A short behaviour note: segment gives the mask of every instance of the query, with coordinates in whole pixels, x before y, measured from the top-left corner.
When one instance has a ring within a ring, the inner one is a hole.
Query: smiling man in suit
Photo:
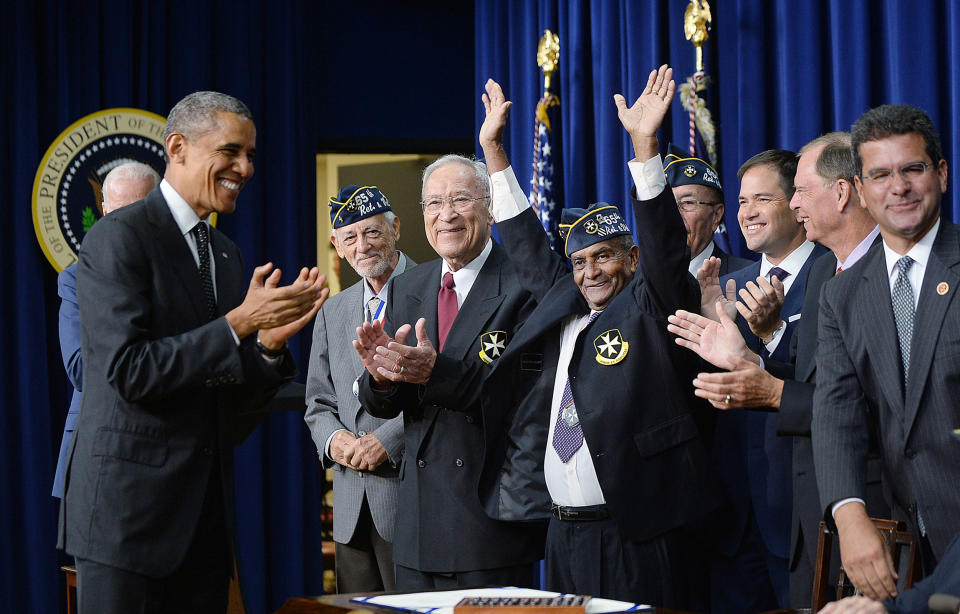
[[[678,351],[665,331],[665,317],[679,307],[694,308],[700,302],[696,282],[688,272],[687,232],[664,173],[656,134],[675,92],[671,69],[665,65],[651,73],[640,97],[630,107],[621,95],[614,96],[618,114],[637,155],[627,164],[636,188],[631,192],[638,239],[636,245],[618,207],[603,203],[563,211],[560,228],[568,261],[552,250],[509,165],[501,140],[510,106],[498,84],[488,80],[484,103],[488,114],[479,135],[494,187],[494,213],[501,236],[539,303],[484,384],[485,465],[479,491],[489,516],[520,522],[549,521],[546,542],[546,588],[694,611],[705,610],[708,584],[701,523],[716,505],[706,447],[695,413],[698,405],[688,384],[699,364],[694,355]]]
[[[817,478],[825,520],[836,523],[844,568],[854,585],[872,599],[896,595],[896,575],[884,541],[867,515],[862,484],[866,469],[869,429],[878,428],[884,468],[884,480],[890,491],[893,518],[905,521],[917,537],[925,574],[930,572],[960,525],[960,446],[950,432],[960,424],[960,405],[955,400],[960,381],[960,305],[955,298],[960,281],[960,227],[941,220],[941,202],[947,187],[948,169],[933,122],[922,110],[904,105],[884,105],[867,111],[851,128],[856,188],[866,208],[879,225],[882,243],[873,247],[855,266],[828,282],[822,290],[819,330],[818,383],[814,397],[812,430]]]
[[[77,558],[79,610],[82,614],[122,614],[145,611],[222,612],[226,609],[228,582],[233,570],[233,445],[239,413],[262,405],[296,369],[285,342],[312,318],[327,295],[317,270],[304,269],[290,286],[279,286],[280,271],[267,264],[256,268],[245,293],[241,255],[236,245],[207,222],[210,213],[232,214],[240,191],[253,174],[256,134],[250,111],[240,100],[215,92],[196,92],[185,97],[170,110],[164,136],[167,165],[161,185],[140,201],[104,217],[88,233],[81,248],[77,289],[83,338],[84,382],[82,409],[72,445],[60,521],[61,547]]]
[[[334,468],[334,530],[337,588],[340,593],[395,590],[392,544],[397,503],[398,468],[403,452],[403,420],[400,416],[387,420],[371,416],[359,403],[357,388],[363,365],[349,341],[363,322],[383,321],[389,299],[389,281],[416,264],[396,248],[401,225],[386,197],[377,187],[349,185],[329,201],[332,228],[330,239],[337,251],[363,279],[328,300],[316,317],[306,391],[307,407],[305,418],[323,466]]]
[[[531,294],[521,283],[504,249],[491,240],[490,190],[485,164],[450,154],[429,165],[423,173],[422,204],[426,236],[439,258],[394,278],[384,324],[392,339],[378,322],[364,323],[354,344],[367,370],[360,380],[360,403],[373,415],[387,419],[403,414],[405,449],[400,475],[400,489],[394,547],[398,590],[486,584],[532,586],[534,562],[542,557],[542,536],[520,525],[494,520],[485,515],[475,491],[482,463],[483,441],[480,389],[490,370],[534,305]],[[416,345],[404,345],[408,336]]]

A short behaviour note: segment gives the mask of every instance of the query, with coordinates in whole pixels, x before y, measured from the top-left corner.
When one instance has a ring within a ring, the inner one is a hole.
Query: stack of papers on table
[[[424,614],[453,614],[453,607],[464,598],[473,597],[557,597],[563,593],[509,587],[495,588],[465,589],[446,591],[437,591],[355,598],[351,601]],[[586,609],[587,614],[603,614],[617,612],[631,612],[653,608],[648,605],[592,597],[587,604]]]

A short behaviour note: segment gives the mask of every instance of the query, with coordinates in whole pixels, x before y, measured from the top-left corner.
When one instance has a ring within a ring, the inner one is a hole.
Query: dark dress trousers
[[[802,311],[803,315],[793,335],[791,353],[795,358],[795,364],[766,361],[767,371],[784,380],[780,406],[777,416],[777,434],[782,437],[791,437],[793,444],[792,466],[793,474],[793,509],[790,538],[790,566],[791,608],[810,607],[818,539],[819,523],[822,517],[814,467],[811,434],[811,424],[816,375],[817,335],[820,296],[823,285],[835,275],[837,260],[831,251],[814,261],[807,278]],[[867,509],[871,516],[881,518],[889,517],[889,510],[882,493],[879,458],[875,436],[872,436],[872,449],[867,477]],[[831,576],[831,585],[836,583],[836,569]]]
[[[832,523],[832,504],[847,497],[865,497],[870,428],[878,427],[883,463],[883,480],[891,495],[892,517],[906,521],[915,533],[920,532],[916,516],[919,511],[934,558],[942,558],[951,539],[960,529],[960,443],[951,432],[960,425],[960,302],[955,298],[960,284],[960,227],[942,220],[931,250],[919,294],[910,355],[909,380],[904,388],[900,353],[883,245],[876,245],[855,265],[825,284],[822,292],[812,430],[815,464],[824,518]]]
[[[388,419],[403,413],[405,451],[401,467],[394,546],[394,561],[403,568],[435,574],[452,574],[518,566],[542,559],[543,531],[489,518],[483,511],[476,490],[483,454],[483,418],[480,402],[480,390],[492,367],[481,358],[483,336],[491,331],[505,334],[507,347],[533,306],[530,293],[522,286],[504,249],[495,243],[458,313],[427,385],[397,384],[384,391],[372,389],[370,373],[364,373],[360,383],[360,402],[371,415]],[[441,275],[441,259],[420,265],[394,279],[385,319],[387,332],[392,335],[399,326],[426,318],[426,331],[437,348],[437,309]],[[471,574],[471,581],[483,580],[483,574]],[[412,330],[407,343],[416,344],[415,334]],[[403,576],[398,572],[398,588],[403,588]],[[491,582],[503,577],[491,571]],[[532,566],[527,575],[532,581]]]
[[[681,608],[707,581],[694,564],[679,571],[671,560],[697,560],[696,553],[671,549],[674,542],[660,538],[679,530],[695,530],[716,505],[707,453],[694,408],[703,406],[693,397],[691,382],[700,366],[695,355],[676,346],[666,329],[666,317],[678,309],[697,310],[700,292],[688,270],[689,252],[685,247],[685,231],[670,189],[666,189],[652,201],[634,202],[642,268],[593,322],[582,331],[567,372],[583,430],[619,544],[657,543],[656,554],[626,563],[630,573],[619,588],[626,593],[639,584],[656,587],[649,593],[616,596]],[[551,501],[543,473],[563,320],[591,312],[563,259],[549,249],[532,208],[513,218],[498,223],[498,231],[540,303],[502,355],[484,386],[483,402],[486,451],[480,490],[488,515],[505,520],[532,521],[551,517]],[[601,364],[599,338],[614,330],[627,350],[618,363]],[[622,555],[614,548],[603,553],[607,563]],[[596,569],[581,569],[579,575],[595,577]]]
[[[777,415],[769,412],[741,409],[718,411],[713,449],[725,497],[722,525],[728,528],[720,536],[714,567],[712,599],[714,610],[720,612],[754,611],[787,607],[789,600],[790,525],[792,510],[792,441],[777,435]],[[790,318],[801,313],[807,276],[814,261],[828,250],[817,244],[797,273],[781,309],[781,318],[788,324],[774,352],[769,354],[741,316],[735,320],[749,348],[765,358],[788,362],[792,334],[803,318]],[[761,263],[757,262],[720,279],[721,288],[730,279],[735,280],[738,290],[759,276]]]
[[[258,354],[253,334],[237,345],[222,315],[242,302],[246,285],[240,251],[224,234],[211,227],[210,239],[214,255],[218,318],[208,321],[198,266],[158,187],[143,200],[104,217],[87,233],[80,256],[77,289],[83,336],[83,403],[73,441],[60,520],[60,546],[77,558],[149,578],[171,576],[183,563],[188,550],[198,559],[209,559],[208,552],[196,552],[199,542],[232,571],[233,447],[235,415],[265,402],[285,379],[293,377],[295,366],[289,352],[271,366]],[[219,527],[223,540],[211,540],[196,531],[200,521]]]

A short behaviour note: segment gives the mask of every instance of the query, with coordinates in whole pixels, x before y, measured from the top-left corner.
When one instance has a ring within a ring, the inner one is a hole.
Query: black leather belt
[[[580,507],[571,507],[552,505],[551,510],[552,516],[560,520],[569,521],[593,521],[606,519],[610,517],[606,504],[597,505]]]

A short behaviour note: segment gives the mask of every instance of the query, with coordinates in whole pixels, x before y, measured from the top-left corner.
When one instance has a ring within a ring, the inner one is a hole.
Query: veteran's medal
[[[579,419],[575,403],[572,401],[562,408],[562,418],[564,422],[568,427],[573,428],[577,427],[579,424]]]

